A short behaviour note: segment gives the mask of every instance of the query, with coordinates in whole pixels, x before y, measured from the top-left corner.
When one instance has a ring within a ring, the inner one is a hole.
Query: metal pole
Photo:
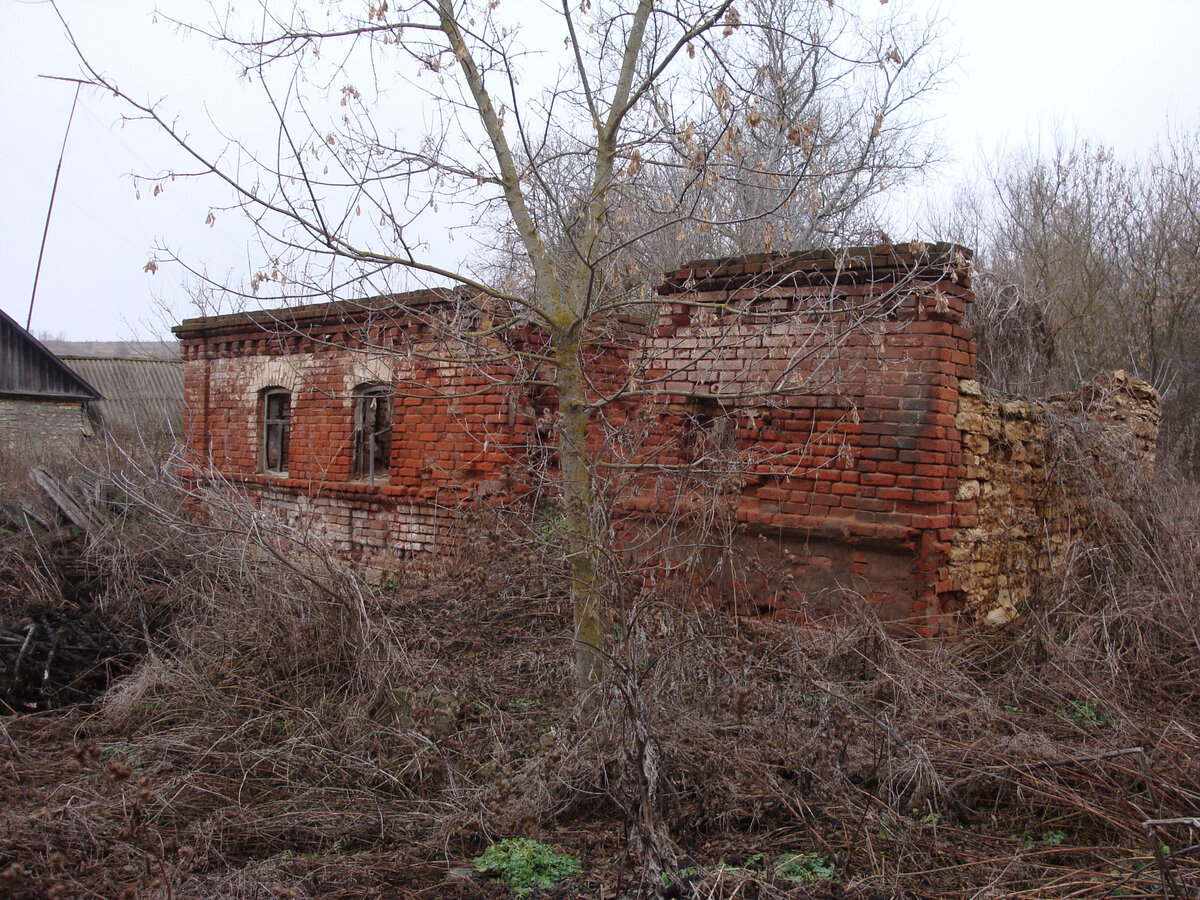
[[[39,252],[26,326],[26,331],[30,330],[35,297],[43,258],[46,245],[50,221],[71,125],[76,107],[81,85],[77,82],[73,102],[63,140],[52,189]]]

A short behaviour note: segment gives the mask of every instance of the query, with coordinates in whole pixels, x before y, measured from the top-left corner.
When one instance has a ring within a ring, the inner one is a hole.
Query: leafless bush
[[[968,306],[964,322],[971,329],[978,348],[977,357],[978,378],[990,387],[1007,394],[1018,396],[1044,396],[1047,390],[1058,386],[1051,380],[1063,377],[1056,369],[1054,329],[1044,304],[1030,294],[1023,286],[1008,279],[1001,273],[981,271],[974,281],[974,302]]]
[[[1078,547],[1076,564],[1069,568],[1066,579],[1033,612],[1030,632],[1060,648],[1057,654],[1080,679],[1095,681],[1107,696],[1116,693],[1134,701],[1149,688],[1170,687],[1180,697],[1193,694],[1200,675],[1196,613],[1200,592],[1200,487],[1167,465],[1151,466],[1135,458],[1129,446],[1113,446],[1111,430],[1068,427],[1064,420],[1054,431],[1053,464],[1079,495],[1087,498],[1097,522],[1093,533]]]
[[[9,716],[0,735],[4,806],[0,869],[19,861],[27,897],[56,887],[85,894],[190,897],[455,892],[447,878],[492,840],[515,835],[539,837],[575,852],[588,872],[583,890],[629,891],[671,885],[699,897],[822,895],[832,875],[846,896],[1070,894],[1123,890],[1143,895],[1162,891],[1141,824],[1150,817],[1193,814],[1200,801],[1195,612],[1200,505],[1193,490],[1163,474],[1129,471],[1096,482],[1095,493],[1113,505],[1105,539],[1081,554],[1068,579],[1008,632],[925,645],[893,639],[865,605],[811,628],[746,620],[657,584],[629,583],[615,602],[605,680],[581,703],[574,691],[571,618],[551,514],[479,513],[443,574],[414,567],[397,582],[370,589],[324,555],[317,539],[258,514],[228,491],[184,491],[170,476],[130,463],[105,483],[106,525],[85,538],[83,555],[113,604],[145,609],[150,654],[106,693],[98,711]],[[1200,877],[1184,836],[1162,833],[1173,878],[1194,888]]]

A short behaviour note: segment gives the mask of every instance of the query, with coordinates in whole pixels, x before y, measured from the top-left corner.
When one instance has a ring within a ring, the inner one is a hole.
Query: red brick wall
[[[662,411],[658,436],[649,439],[666,462],[688,463],[686,441],[678,441],[699,412],[722,410],[734,435],[735,469],[742,469],[735,513],[742,537],[742,573],[724,564],[724,581],[739,581],[750,608],[762,612],[830,606],[860,594],[926,634],[944,629],[945,599],[954,592],[945,562],[954,534],[957,484],[962,473],[961,435],[955,425],[959,380],[973,375],[976,349],[961,321],[970,293],[967,251],[942,245],[929,248],[872,248],[821,257],[762,256],[725,263],[693,263],[676,270],[659,291],[669,301],[648,341],[646,382],[659,386]],[[676,488],[658,481],[630,501],[642,515],[650,516]],[[766,556],[775,562],[775,576],[761,562]]]
[[[516,418],[511,373],[500,364],[487,371],[445,360],[446,351],[435,342],[424,315],[319,306],[265,314],[189,320],[177,329],[185,363],[185,402],[191,471],[198,478],[212,471],[245,488],[261,503],[313,528],[318,537],[351,557],[379,563],[390,554],[436,550],[453,537],[444,513],[479,497],[514,491],[508,480],[512,455],[522,455],[531,425]],[[390,383],[395,389],[390,470],[370,483],[353,475],[354,392],[360,385]],[[272,386],[291,391],[290,453],[286,474],[263,472],[261,391]],[[428,302],[437,298],[422,294],[400,300]]]
[[[974,346],[960,321],[970,294],[967,252],[951,246],[890,245],[835,254],[776,255],[690,263],[667,277],[656,322],[621,321],[617,333],[593,335],[592,373],[611,386],[628,381],[628,392],[609,407],[592,437],[598,453],[648,467],[612,484],[617,494],[617,528],[627,539],[669,516],[676,532],[697,526],[705,495],[736,521],[738,566],[716,565],[709,585],[758,613],[825,607],[860,593],[921,633],[938,632],[952,591],[945,560],[954,534],[955,494],[962,467],[961,437],[955,426],[959,380],[974,373]],[[452,540],[454,511],[485,498],[513,498],[528,489],[531,464],[540,459],[537,416],[554,402],[552,390],[522,386],[515,362],[506,358],[481,367],[453,362],[464,350],[440,343],[428,323],[441,299],[424,293],[398,299],[407,309],[382,304],[316,306],[280,312],[191,320],[176,329],[183,343],[188,430],[195,472],[210,468],[248,488],[263,504],[310,523],[338,551],[371,561],[398,551],[432,551]],[[392,464],[386,485],[351,480],[354,387],[367,382],[391,382],[396,390]],[[292,390],[291,458],[286,477],[261,473],[259,391],[273,385]]]

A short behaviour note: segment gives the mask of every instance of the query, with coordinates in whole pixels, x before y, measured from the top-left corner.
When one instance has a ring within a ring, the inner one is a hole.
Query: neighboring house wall
[[[13,450],[72,452],[78,449],[82,437],[91,432],[87,411],[90,404],[100,399],[102,395],[10,317],[0,310],[0,445]],[[21,464],[33,463],[35,459],[20,459]]]
[[[78,449],[83,438],[90,430],[90,425],[79,401],[6,398],[0,396],[0,442],[10,450],[39,452],[51,448],[70,452]],[[39,460],[30,458],[25,461],[32,465]]]
[[[624,547],[652,533],[684,540],[663,540],[662,574],[678,570],[675,550],[717,523],[727,538],[708,544],[703,589],[722,595],[742,611],[780,616],[812,614],[860,596],[874,603],[885,617],[923,635],[944,632],[963,608],[979,612],[1004,589],[1028,596],[1032,582],[1005,582],[985,524],[1009,514],[981,506],[982,482],[1015,483],[1024,473],[979,460],[983,448],[971,389],[976,350],[962,319],[970,293],[969,252],[952,245],[913,245],[689,263],[667,277],[655,321],[621,320],[589,359],[590,372],[608,388],[623,383],[636,391],[608,407],[591,439],[633,475],[596,474],[615,487],[614,529]],[[431,324],[454,311],[446,294],[419,293],[391,299],[191,320],[178,327],[185,367],[186,422],[193,478],[227,480],[261,504],[313,529],[314,537],[351,558],[382,564],[403,554],[436,552],[453,544],[461,511],[480,504],[539,499],[544,466],[554,467],[552,390],[502,350],[487,365],[467,365]],[[363,398],[386,388],[393,393],[386,418]],[[386,467],[364,471],[364,456],[380,450],[385,441]],[[527,329],[515,339],[537,345],[537,332]],[[1049,516],[1048,507],[1034,505],[1029,515]]]

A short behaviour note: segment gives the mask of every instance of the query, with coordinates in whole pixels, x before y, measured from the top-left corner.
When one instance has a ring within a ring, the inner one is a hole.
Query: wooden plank
[[[87,499],[74,496],[70,489],[44,469],[35,467],[30,470],[34,480],[46,493],[68,520],[85,531],[89,531],[99,526],[102,520],[90,506]]]

